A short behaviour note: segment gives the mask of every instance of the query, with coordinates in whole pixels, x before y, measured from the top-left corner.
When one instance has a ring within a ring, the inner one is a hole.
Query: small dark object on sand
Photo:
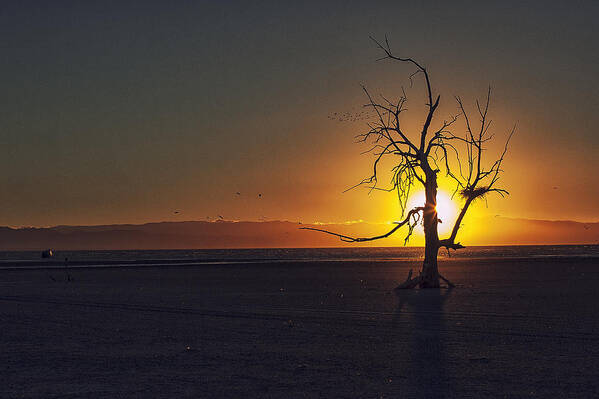
[[[68,256],[67,258],[66,256],[64,260],[65,272],[67,276],[67,281],[73,281],[73,279],[69,271],[68,270]]]

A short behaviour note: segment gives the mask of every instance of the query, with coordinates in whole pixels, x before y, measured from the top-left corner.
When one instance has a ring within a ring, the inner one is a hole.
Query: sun
[[[438,190],[437,195],[437,204],[436,208],[440,222],[438,226],[438,230],[439,234],[447,234],[451,232],[459,211],[457,203],[453,201],[450,196],[442,190]],[[408,210],[419,206],[423,206],[425,202],[425,195],[424,190],[420,190],[412,194],[408,200],[406,209]]]

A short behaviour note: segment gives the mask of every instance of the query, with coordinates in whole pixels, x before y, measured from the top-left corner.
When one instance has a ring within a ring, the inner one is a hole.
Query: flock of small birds
[[[181,211],[179,210],[175,210],[174,209],[173,214],[177,215],[181,214]],[[220,220],[224,220],[224,218],[222,215],[218,214],[217,217]],[[235,195],[239,197],[242,195],[241,192],[237,191],[236,193],[235,191]],[[262,199],[262,193],[258,193],[257,196],[258,199]],[[210,216],[206,216],[206,220],[210,220],[213,218]],[[261,220],[265,220],[267,219],[264,215],[263,217],[262,215]]]
[[[327,115],[327,119],[342,122],[353,122],[370,119],[373,117],[373,113],[370,111],[362,111],[358,112],[335,112]]]

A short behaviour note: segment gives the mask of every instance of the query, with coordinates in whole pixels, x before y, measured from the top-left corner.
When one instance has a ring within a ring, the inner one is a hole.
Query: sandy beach
[[[441,272],[459,286],[451,290],[413,290],[394,294],[393,289],[419,262],[409,261],[298,262],[187,266],[178,265],[145,267],[0,270],[1,398],[143,398],[154,397],[375,398],[421,397],[444,398],[595,397],[599,391],[599,260],[549,257],[545,259],[448,259],[441,261]]]

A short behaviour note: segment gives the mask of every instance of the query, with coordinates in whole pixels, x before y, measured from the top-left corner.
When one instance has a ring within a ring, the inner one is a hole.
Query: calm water
[[[36,264],[43,262],[55,263],[68,258],[70,264],[103,264],[111,264],[123,262],[149,263],[156,262],[198,262],[256,261],[309,260],[414,259],[421,259],[423,255],[423,248],[401,247],[399,248],[307,248],[285,249],[248,249],[172,250],[66,251],[55,251],[52,260],[41,260],[39,251],[14,251],[0,252],[0,265],[5,266]],[[599,257],[599,245],[569,245],[547,246],[492,246],[470,247],[451,253],[452,258],[526,258],[551,257]],[[440,257],[447,257],[447,251],[440,251]]]

